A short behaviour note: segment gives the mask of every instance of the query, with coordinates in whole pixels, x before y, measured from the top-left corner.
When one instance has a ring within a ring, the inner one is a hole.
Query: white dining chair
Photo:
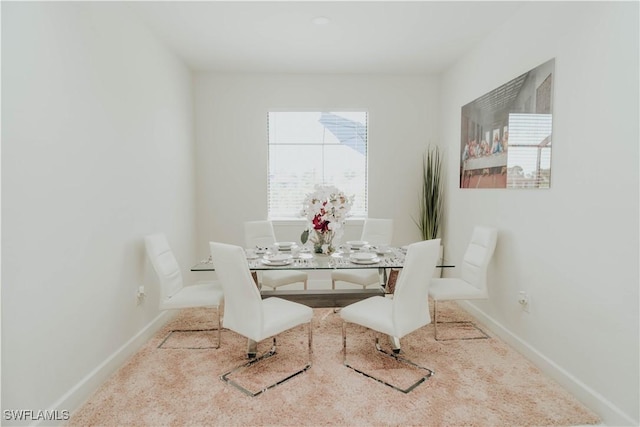
[[[201,282],[188,286],[184,286],[181,271],[165,235],[161,233],[145,236],[145,245],[148,258],[160,281],[160,295],[159,310],[175,310],[199,307],[211,307],[216,309],[217,323],[217,329],[185,329],[171,330],[157,348],[164,348],[165,343],[173,333],[184,332],[194,332],[217,331],[217,343],[215,347],[189,347],[193,349],[212,348],[219,348],[221,340],[221,312],[220,307],[224,300],[224,296],[221,284],[216,281]]]
[[[393,219],[379,219],[367,218],[364,223],[361,235],[361,240],[368,242],[371,246],[384,245],[390,245],[393,234]],[[372,285],[380,286],[381,282],[380,275],[377,269],[340,269],[331,273],[332,289],[336,289],[336,282],[340,281],[359,285],[365,288]]]
[[[434,278],[431,283],[429,294],[434,302],[434,331],[435,339],[439,341],[450,340],[438,337],[438,325],[444,323],[468,324],[481,332],[481,336],[470,338],[456,338],[460,339],[470,339],[489,338],[489,336],[473,322],[467,321],[460,321],[438,322],[438,302],[449,300],[476,300],[489,298],[487,279],[488,266],[493,256],[497,241],[497,229],[489,227],[476,226],[473,231],[470,242],[465,252],[461,268],[460,277],[452,278]]]
[[[310,368],[312,363],[312,323],[313,311],[310,307],[283,299],[274,297],[262,299],[260,292],[254,283],[242,247],[214,242],[210,242],[211,254],[214,266],[225,293],[225,304],[223,322],[224,327],[233,331],[257,343],[273,336],[273,345],[270,351],[222,374],[220,378],[250,396],[256,396],[304,372]],[[257,391],[248,390],[230,377],[239,371],[244,370],[276,354],[276,335],[288,330],[304,324],[308,326],[308,363],[302,368],[280,380],[270,385],[261,388]]]
[[[434,374],[433,370],[425,368],[406,358],[401,357],[394,352],[388,352],[382,349],[376,337],[375,344],[376,350],[401,363],[414,367],[427,373],[406,389],[389,383],[350,365],[347,359],[347,324],[352,323],[360,325],[391,337],[398,341],[406,335],[431,322],[429,311],[428,287],[434,273],[439,252],[440,238],[416,243],[409,245],[405,259],[403,274],[399,276],[393,298],[378,296],[371,297],[344,307],[339,313],[343,321],[342,329],[343,351],[343,364],[353,370],[404,393],[408,393]]]
[[[267,220],[259,221],[248,221],[244,223],[245,237],[246,248],[267,248],[271,247],[277,242],[272,222]],[[307,289],[308,274],[302,271],[276,270],[278,271],[261,271],[258,277],[259,286],[266,286],[275,290],[279,287],[286,285],[297,283],[302,283],[305,290]]]

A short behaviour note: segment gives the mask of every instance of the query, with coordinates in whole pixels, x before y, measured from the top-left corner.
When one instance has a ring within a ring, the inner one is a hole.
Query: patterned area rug
[[[272,426],[333,425],[356,426],[392,425],[451,426],[566,426],[598,423],[600,419],[518,353],[496,338],[459,341],[434,341],[432,324],[402,338],[403,355],[436,374],[406,395],[342,366],[341,318],[331,309],[315,309],[313,323],[313,366],[306,372],[254,398],[245,395],[219,378],[221,373],[246,361],[246,339],[229,330],[223,330],[221,349],[186,349],[186,347],[206,347],[215,344],[215,332],[172,334],[162,348],[156,348],[171,329],[214,327],[214,310],[193,309],[182,311],[106,382],[70,419],[70,426]],[[424,372],[399,364],[375,351],[375,333],[355,325],[349,325],[347,334],[348,360],[352,365],[402,386],[415,382]],[[307,329],[299,327],[278,336],[278,353],[264,364],[251,367],[252,371],[234,377],[247,388],[259,388],[304,366],[307,359]],[[466,320],[469,316],[454,303],[441,303],[439,309],[442,320]],[[454,325],[438,327],[442,338],[472,337],[476,330]],[[269,351],[272,340],[264,340],[258,347],[260,352]],[[381,337],[381,343],[388,348],[387,341]]]

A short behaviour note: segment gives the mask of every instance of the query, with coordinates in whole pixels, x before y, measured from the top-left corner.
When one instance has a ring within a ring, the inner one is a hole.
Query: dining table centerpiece
[[[308,223],[307,227],[301,236],[301,241],[304,245],[309,239],[313,244],[314,252],[320,254],[330,254],[335,251],[334,240],[338,240],[344,234],[344,224],[350,212],[353,202],[354,196],[347,196],[345,193],[334,186],[323,186],[315,185],[315,191],[306,195],[303,205],[302,215],[307,219]]]

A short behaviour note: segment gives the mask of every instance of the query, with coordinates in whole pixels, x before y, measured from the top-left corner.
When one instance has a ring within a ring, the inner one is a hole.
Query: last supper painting
[[[555,58],[546,62],[467,104],[462,107],[461,116],[460,179],[460,188],[490,188],[535,189],[550,188],[551,180],[552,118],[553,94],[553,79]]]

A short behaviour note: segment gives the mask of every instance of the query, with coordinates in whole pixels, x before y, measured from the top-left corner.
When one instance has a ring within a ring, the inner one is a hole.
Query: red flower
[[[313,227],[314,229],[323,233],[327,231],[328,231],[329,222],[322,219],[321,214],[317,214],[313,219],[312,224],[313,222]]]

